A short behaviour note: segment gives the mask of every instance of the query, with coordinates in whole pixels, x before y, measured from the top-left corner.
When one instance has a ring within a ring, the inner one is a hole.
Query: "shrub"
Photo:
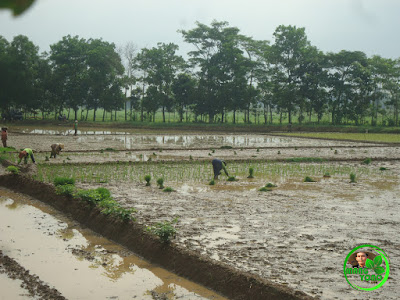
[[[166,243],[170,242],[170,240],[176,236],[176,231],[177,233],[176,227],[175,229],[174,224],[178,222],[178,220],[176,217],[172,222],[166,221],[157,223],[153,226],[145,228],[148,229],[146,230],[156,235],[160,238],[162,242]]]
[[[8,166],[7,169],[7,171],[11,172],[13,174],[19,174],[20,172],[19,168],[15,166]]]
[[[66,184],[64,185],[57,185],[56,188],[56,194],[61,195],[70,196],[74,196],[75,190],[76,189],[74,185],[70,184]]]
[[[151,185],[150,180],[151,182],[151,175],[146,175],[144,178],[146,182],[146,186],[150,186]]]
[[[164,179],[162,178],[158,178],[157,181],[157,183],[160,189],[163,189],[164,187],[163,182],[164,184]]]
[[[88,189],[90,190],[78,190],[75,195],[77,197],[82,199],[83,201],[87,202],[92,205],[95,205],[102,200],[102,196],[97,190],[93,189]]]
[[[109,199],[111,199],[111,193],[108,189],[103,187],[100,187],[96,189],[97,193],[99,193],[100,196],[102,200]]]
[[[165,192],[174,192],[175,190],[171,187],[166,187],[162,190]]]
[[[350,176],[350,181],[351,183],[355,183],[356,181],[356,175],[353,173],[351,173]]]
[[[246,178],[254,178],[253,173],[254,175],[254,168],[250,167],[249,170],[249,176]]]
[[[55,177],[53,181],[53,182],[55,186],[64,185],[75,185],[75,180],[74,178],[64,177]]]
[[[312,177],[306,176],[304,180],[304,182],[314,182],[316,181],[311,178]]]

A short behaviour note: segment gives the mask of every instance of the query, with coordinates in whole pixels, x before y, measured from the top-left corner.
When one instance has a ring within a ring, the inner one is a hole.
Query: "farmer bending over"
[[[225,167],[226,166],[226,162],[223,160],[217,159],[213,159],[212,162],[214,175],[214,179],[218,179],[218,177],[221,173],[221,170],[224,170],[225,174],[229,177],[229,175]]]
[[[22,160],[23,157],[24,159],[24,163],[27,164],[28,158],[29,155],[33,163],[35,163],[35,159],[34,158],[32,149],[28,148],[25,148],[24,150],[19,153],[19,157],[18,164],[20,164]]]
[[[50,158],[54,157],[55,159],[57,154],[58,156],[62,150],[63,148],[64,150],[64,144],[58,143],[54,144],[52,144],[51,147],[51,153]]]
[[[8,136],[7,129],[9,128],[5,127],[2,127],[1,130],[1,138],[3,145],[3,147],[7,147],[7,142]]]

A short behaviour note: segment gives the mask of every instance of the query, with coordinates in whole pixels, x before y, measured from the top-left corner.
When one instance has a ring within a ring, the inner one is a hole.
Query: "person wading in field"
[[[62,150],[63,148],[64,150],[64,144],[58,143],[56,144],[52,144],[51,147],[51,153],[50,158],[54,157],[55,159],[57,154],[58,156]]]
[[[223,160],[217,159],[213,159],[212,162],[213,169],[214,175],[214,179],[218,179],[218,177],[221,173],[221,170],[224,170],[225,174],[229,177],[229,175],[227,171],[225,165],[226,167],[226,162]]]
[[[74,125],[74,129],[75,131],[74,136],[77,136],[78,126],[78,120],[75,120]]]
[[[9,128],[5,127],[2,127],[1,130],[1,138],[3,145],[3,147],[7,147],[7,142],[8,136],[7,129]]]
[[[20,164],[22,160],[22,158],[24,159],[24,163],[27,164],[28,158],[29,155],[33,163],[35,163],[35,160],[33,154],[33,150],[29,148],[25,148],[24,150],[19,153],[18,165],[19,164]]]

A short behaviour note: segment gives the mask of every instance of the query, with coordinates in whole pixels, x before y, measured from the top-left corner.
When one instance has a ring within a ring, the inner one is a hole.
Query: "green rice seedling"
[[[228,181],[237,181],[236,177],[234,176],[229,176],[227,180]]]
[[[147,231],[152,233],[156,235],[160,238],[162,242],[166,243],[170,243],[171,239],[175,238],[177,231],[174,224],[175,224],[179,221],[176,217],[173,221],[166,221],[157,223],[153,226],[150,226],[146,228]]]
[[[75,180],[74,178],[64,177],[55,177],[53,181],[53,182],[55,186],[64,185],[75,185]]]
[[[8,166],[7,169],[7,171],[11,172],[10,173],[18,175],[20,172],[19,168],[15,166]]]
[[[350,175],[350,182],[352,183],[356,183],[356,174],[352,173]]]
[[[151,175],[146,175],[144,178],[146,182],[146,186],[150,186],[151,185],[150,180],[151,182]]]
[[[163,192],[174,192],[175,190],[171,187],[165,187],[163,190]]]
[[[267,187],[263,187],[258,190],[261,192],[273,191],[272,190],[272,189]]]
[[[311,178],[312,177],[306,176],[304,180],[304,182],[317,182]]]
[[[162,178],[158,178],[157,180],[157,184],[159,187],[159,189],[163,189],[164,187],[163,182],[164,184],[164,179]]]
[[[363,164],[367,164],[367,165],[371,163],[372,161],[372,159],[370,158],[366,158],[363,162]]]
[[[278,186],[272,183],[268,183],[264,186],[267,188],[273,188]]]
[[[215,185],[215,181],[213,178],[209,183],[209,185]]]
[[[249,170],[249,176],[246,178],[254,178],[254,168],[250,167]]]

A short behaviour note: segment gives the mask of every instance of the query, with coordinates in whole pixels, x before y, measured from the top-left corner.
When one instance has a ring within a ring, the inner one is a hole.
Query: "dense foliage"
[[[363,52],[342,50],[338,53],[323,53],[310,43],[303,28],[281,25],[275,29],[273,43],[255,40],[241,34],[238,28],[229,26],[227,22],[213,21],[210,26],[200,23],[190,30],[181,30],[182,38],[195,49],[187,53],[188,60],[177,54],[178,46],[172,43],[158,43],[156,47],[137,50],[131,43],[118,50],[114,44],[98,39],[84,39],[77,36],[66,36],[60,41],[50,46],[50,52],[39,54],[39,49],[26,36],[18,35],[10,42],[0,36],[0,109],[4,116],[12,110],[22,110],[26,114],[41,114],[43,119],[50,114],[56,117],[67,112],[69,119],[87,119],[89,111],[95,121],[97,111],[108,112],[117,117],[116,111],[125,110],[125,120],[155,121],[156,112],[162,112],[162,121],[166,122],[165,113],[176,112],[180,121],[220,123],[229,122],[237,123],[239,111],[244,115],[244,122],[249,123],[255,120],[272,124],[273,114],[280,116],[280,122],[285,115],[290,123],[304,123],[315,117],[318,123],[327,114],[332,124],[365,124],[368,119],[375,126],[378,121],[393,126],[399,126],[400,82],[400,60],[383,58],[379,56],[367,57]]]

